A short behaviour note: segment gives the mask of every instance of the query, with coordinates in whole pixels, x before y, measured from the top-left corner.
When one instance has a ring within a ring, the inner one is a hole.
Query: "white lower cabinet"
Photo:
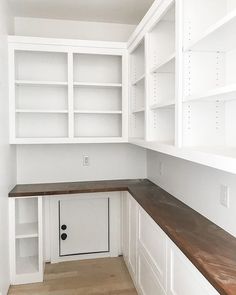
[[[173,242],[169,240],[168,243],[168,295],[215,295],[219,294],[213,287],[197,269],[179,249]]]
[[[215,295],[219,294],[213,287],[197,269],[180,250],[168,237],[149,215],[148,215],[128,192],[123,198],[123,249],[125,261],[132,277],[135,285],[139,294],[144,295]]]
[[[111,193],[97,193],[81,194],[70,196],[56,196],[50,199],[50,205],[51,227],[50,231],[51,235],[51,262],[55,263],[63,261],[107,257],[114,257],[120,254],[120,192],[113,192]]]

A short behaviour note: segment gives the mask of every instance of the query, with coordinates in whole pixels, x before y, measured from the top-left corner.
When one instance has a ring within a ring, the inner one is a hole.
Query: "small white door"
[[[109,198],[88,198],[90,197],[82,199],[78,198],[67,200],[63,200],[59,201],[59,250],[60,256],[64,256],[86,254],[109,252]]]

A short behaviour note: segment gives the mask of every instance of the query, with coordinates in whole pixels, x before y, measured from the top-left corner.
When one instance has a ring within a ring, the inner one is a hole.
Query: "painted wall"
[[[94,180],[111,179],[134,178],[141,178],[146,177],[146,151],[140,148],[127,144],[84,144],[80,145],[46,145],[24,146],[19,146],[17,149],[17,182],[20,183],[58,182],[69,181],[81,181]],[[83,155],[88,155],[90,163],[88,167],[83,165]]]
[[[7,34],[12,33],[13,25],[13,18],[11,18],[7,5],[8,0],[1,0],[0,3],[0,291],[2,295],[6,295],[9,285],[9,277],[8,240],[8,192],[16,182],[15,169],[16,171],[15,151],[15,147],[10,147],[8,137],[8,92],[7,69]]]
[[[148,178],[161,187],[218,225],[236,237],[236,220],[235,216],[236,208],[236,175],[235,175],[180,159],[165,155],[152,151],[147,151],[147,172]],[[230,208],[227,209],[220,204],[220,185],[229,185],[230,201]]]
[[[31,18],[15,17],[15,35],[44,37],[61,38],[82,39],[89,40],[116,41],[127,41],[129,37],[136,27],[135,25],[119,24],[112,23],[92,22],[77,21],[63,20],[49,19]]]

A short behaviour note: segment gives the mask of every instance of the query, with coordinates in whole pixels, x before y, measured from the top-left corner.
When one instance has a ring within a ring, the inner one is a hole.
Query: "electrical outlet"
[[[163,162],[159,162],[159,175],[162,176],[164,171],[164,167]]]
[[[221,185],[220,200],[221,205],[227,208],[229,208],[229,187],[225,185]]]
[[[83,159],[83,166],[89,166],[89,156],[85,156],[84,154]]]

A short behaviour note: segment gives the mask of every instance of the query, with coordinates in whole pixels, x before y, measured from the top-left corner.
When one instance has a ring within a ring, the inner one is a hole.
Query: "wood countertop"
[[[215,288],[221,295],[236,295],[236,239],[231,235],[162,189],[153,183],[146,179],[140,179],[136,180],[120,180],[98,181],[63,183],[40,184],[18,185],[9,193],[9,197],[42,196],[98,192],[124,191],[128,191],[134,198],[162,229]]]

